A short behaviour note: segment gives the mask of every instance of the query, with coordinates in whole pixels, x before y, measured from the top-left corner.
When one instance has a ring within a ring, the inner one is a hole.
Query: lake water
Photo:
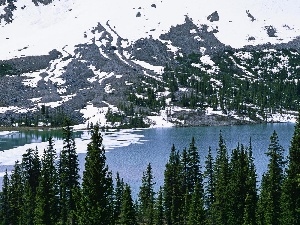
[[[138,191],[141,181],[142,174],[148,163],[151,163],[156,184],[156,188],[163,184],[163,175],[166,163],[168,159],[172,143],[180,151],[188,147],[193,136],[195,138],[203,166],[204,160],[210,146],[212,149],[213,154],[215,154],[218,143],[220,131],[223,136],[230,154],[231,150],[236,147],[238,143],[248,145],[250,138],[252,139],[253,152],[259,180],[263,172],[266,171],[268,160],[265,154],[269,144],[269,139],[275,129],[278,134],[280,143],[284,147],[287,155],[290,142],[294,129],[294,124],[290,123],[282,123],[280,124],[262,124],[250,125],[230,126],[175,128],[161,128],[137,130],[124,130],[111,132],[104,134],[104,145],[107,151],[107,164],[114,174],[118,171],[125,181],[131,185],[134,196]],[[59,131],[51,131],[52,133],[41,131],[27,131],[29,132],[0,133],[0,150],[4,150],[0,155],[0,177],[6,168],[11,168],[11,166],[16,159],[20,159],[21,156],[27,148],[37,146],[42,154],[42,149],[46,147],[46,140],[51,135],[55,137],[55,146],[58,150],[62,147],[61,134]],[[83,171],[86,145],[89,141],[89,133],[78,130],[75,134],[81,169]]]

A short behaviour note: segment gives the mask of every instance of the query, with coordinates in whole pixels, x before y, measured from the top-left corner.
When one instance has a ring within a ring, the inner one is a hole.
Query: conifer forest
[[[77,224],[84,225],[202,225],[295,225],[300,224],[300,121],[298,117],[290,145],[288,157],[284,157],[283,148],[280,144],[276,131],[271,135],[266,153],[268,157],[268,164],[260,182],[258,182],[250,136],[248,146],[239,144],[232,150],[227,149],[222,133],[219,134],[218,145],[215,155],[211,152],[216,150],[210,148],[204,162],[200,160],[195,138],[192,139],[187,148],[179,151],[174,145],[170,147],[170,155],[164,169],[164,183],[162,187],[155,188],[155,177],[153,176],[151,162],[146,167],[141,177],[141,185],[137,196],[132,196],[130,184],[126,183],[116,171],[111,172],[106,163],[105,150],[102,143],[103,139],[98,124],[93,127],[90,142],[87,146],[87,152],[85,160],[85,168],[81,178],[79,174],[78,160],[72,128],[68,124],[63,128],[64,136],[64,145],[58,156],[54,147],[54,141],[50,137],[48,141],[48,146],[40,158],[37,149],[27,149],[21,161],[17,161],[11,174],[5,173],[2,189],[0,193],[0,225],[73,225]]]

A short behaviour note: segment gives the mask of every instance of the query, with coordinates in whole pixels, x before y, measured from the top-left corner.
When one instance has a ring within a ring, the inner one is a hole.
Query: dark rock
[[[219,15],[217,11],[214,12],[210,15],[207,17],[207,21],[208,20],[211,22],[219,21]]]
[[[141,13],[139,11],[136,15],[136,17],[141,17]]]
[[[276,33],[277,33],[276,29],[272,26],[265,26],[265,30],[266,30],[269,37],[277,37]]]
[[[256,20],[253,15],[248,11],[250,10],[246,10],[247,15],[251,20],[253,22]]]

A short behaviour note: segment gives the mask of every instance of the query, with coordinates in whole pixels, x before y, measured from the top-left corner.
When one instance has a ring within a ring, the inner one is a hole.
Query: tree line
[[[40,158],[37,149],[27,149],[21,161],[16,163],[11,174],[6,173],[3,179],[3,186],[0,195],[0,224],[4,225],[19,224],[50,225],[59,224],[106,225],[135,225],[139,224],[156,225],[199,225],[203,224],[240,225],[292,225],[300,224],[300,122],[298,118],[291,142],[288,157],[284,158],[284,148],[280,145],[277,133],[274,131],[270,138],[270,143],[266,153],[269,159],[267,169],[262,178],[259,186],[252,151],[251,138],[247,147],[239,143],[230,153],[227,148],[222,133],[220,133],[215,158],[210,147],[204,162],[201,162],[194,137],[188,147],[179,152],[173,144],[164,171],[164,184],[156,191],[155,182],[150,162],[142,175],[141,185],[135,202],[131,192],[130,184],[125,183],[118,173],[114,178],[106,163],[105,150],[102,143],[103,139],[98,124],[93,127],[90,143],[87,146],[87,152],[85,160],[85,168],[81,179],[79,173],[76,145],[73,136],[72,128],[68,125],[63,129],[64,135],[63,147],[58,156],[54,147],[53,139],[49,138],[47,147]]]

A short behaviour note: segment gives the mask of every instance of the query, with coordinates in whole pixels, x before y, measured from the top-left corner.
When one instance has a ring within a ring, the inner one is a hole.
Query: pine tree
[[[19,162],[20,161],[16,161],[11,176],[9,186],[9,206],[10,210],[11,222],[13,224],[18,224],[21,219],[21,214],[23,206],[22,196],[23,192],[22,173],[21,166]]]
[[[77,157],[75,141],[74,141],[72,128],[70,126],[70,121],[66,120],[66,127],[63,128],[63,132],[64,138],[63,143],[64,145],[61,151],[59,161],[59,180],[60,202],[60,224],[75,224],[76,199],[76,195],[79,191],[79,176],[78,157]]]
[[[188,176],[187,185],[188,191],[189,193],[193,193],[196,185],[200,185],[198,187],[200,192],[203,192],[202,183],[202,176],[201,172],[200,159],[197,147],[195,145],[195,141],[194,137],[193,137],[187,152],[188,162],[188,170],[187,168]]]
[[[204,174],[205,186],[204,191],[205,189],[204,199],[206,211],[207,212],[206,219],[207,217],[206,223],[210,225],[214,224],[214,217],[212,207],[215,201],[215,195],[214,197],[215,191],[215,187],[214,180],[215,182],[214,173],[214,160],[212,156],[211,149],[211,147],[209,147],[208,154],[206,157],[205,164],[205,170]]]
[[[188,216],[187,225],[202,225],[206,224],[205,212],[204,208],[204,204],[202,192],[201,188],[199,184],[196,184],[196,185],[193,192],[191,200],[190,205]]]
[[[154,188],[155,182],[154,184],[151,164],[149,163],[147,167],[145,172],[143,172],[142,182],[142,186],[140,187],[139,196],[139,213],[138,211],[139,217],[139,221],[140,223],[149,225],[153,224],[153,220],[154,214],[153,216],[154,210],[154,194],[155,196]]]
[[[167,162],[164,174],[164,199],[165,217],[167,225],[171,225],[178,224],[182,221],[182,215],[181,210],[184,202],[183,198],[184,194],[181,188],[182,186],[181,179],[182,181],[181,174],[181,170],[182,172],[180,161],[180,156],[174,145],[171,147],[171,152],[169,157],[169,161]]]
[[[289,150],[288,163],[287,173],[283,183],[283,191],[281,201],[281,207],[282,211],[281,218],[281,224],[300,224],[300,187],[299,183],[300,165],[300,111],[298,117],[296,124],[294,132]]]
[[[163,190],[161,186],[158,192],[154,207],[154,224],[157,225],[164,225],[164,214],[163,197]]]
[[[112,206],[113,208],[112,195],[113,197],[112,179],[111,174],[108,170],[108,168],[106,165],[106,159],[105,152],[104,148],[102,144],[103,139],[99,130],[99,126],[97,123],[93,128],[92,132],[91,141],[87,147],[87,151],[85,163],[85,169],[83,173],[82,192],[81,211],[80,224],[87,225],[107,225],[112,224],[113,211]]]
[[[249,161],[248,156],[243,145],[239,145],[232,151],[232,155],[230,163],[230,175],[229,182],[228,186],[229,194],[228,202],[230,207],[230,211],[228,213],[228,224],[242,224],[244,220],[245,205],[245,201],[248,193],[248,188],[247,183],[249,168]]]
[[[120,216],[121,210],[122,199],[124,190],[124,183],[123,179],[121,179],[118,172],[117,171],[116,180],[116,186],[114,190],[114,221],[118,221]]]
[[[22,163],[23,179],[28,182],[28,186],[30,187],[33,197],[35,197],[41,170],[41,162],[38,154],[38,150],[37,148],[35,149],[27,149],[25,154],[23,154],[22,159]]]
[[[0,217],[1,225],[8,225],[12,224],[11,211],[9,201],[10,201],[9,196],[9,177],[6,169],[3,179],[2,192],[0,192]]]
[[[280,146],[277,134],[275,130],[270,138],[270,144],[268,148],[267,155],[269,156],[268,171],[264,174],[261,186],[261,191],[259,203],[260,204],[259,209],[259,213],[260,221],[266,224],[279,224],[280,220],[280,215],[281,211],[280,206],[280,202],[282,191],[283,174],[284,164],[284,157],[283,155],[284,149]]]
[[[250,143],[248,149],[248,169],[246,181],[246,193],[245,204],[243,220],[243,225],[255,225],[256,223],[256,213],[258,197],[257,194],[257,182],[256,178],[257,178],[252,151],[252,145],[251,140],[250,138]]]
[[[35,149],[27,149],[25,154],[23,154],[22,159],[21,168],[22,166],[22,173],[23,185],[24,187],[22,199],[23,203],[23,206],[21,214],[21,224],[26,224],[31,225],[35,222],[34,221],[35,201],[37,189],[39,184],[39,180],[41,169],[41,163],[39,157],[37,148]]]
[[[123,193],[121,209],[120,218],[118,224],[123,225],[135,225],[137,224],[136,217],[136,213],[134,207],[133,201],[131,195],[131,191],[130,186],[126,184],[124,189],[124,193]]]
[[[215,220],[215,224],[222,225],[227,225],[228,223],[228,213],[230,210],[230,206],[228,205],[229,193],[228,187],[229,179],[229,172],[228,157],[227,148],[224,140],[221,133],[220,132],[219,141],[219,145],[217,150],[217,154],[215,162],[214,173],[215,192],[214,197],[215,195],[215,200],[212,207],[213,207],[213,212]]]
[[[59,216],[58,205],[59,201],[58,194],[59,196],[58,179],[58,175],[56,166],[55,162],[57,157],[52,137],[48,138],[48,145],[44,152],[41,162],[41,173],[39,179],[39,185],[37,189],[36,198],[36,204],[34,222],[36,224],[45,224],[49,225],[56,224],[58,221]]]

